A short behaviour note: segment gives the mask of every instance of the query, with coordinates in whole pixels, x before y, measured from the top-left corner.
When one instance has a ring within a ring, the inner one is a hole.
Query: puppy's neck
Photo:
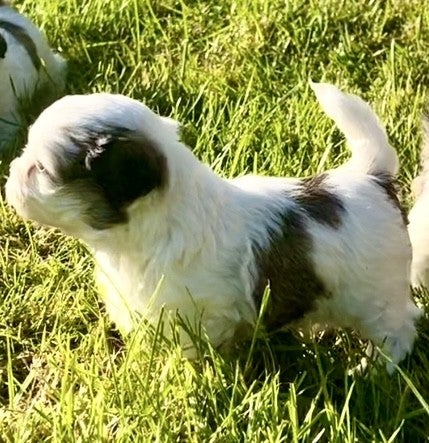
[[[160,268],[166,268],[172,265],[186,265],[197,255],[203,253],[209,244],[214,241],[219,232],[219,226],[225,230],[225,218],[227,213],[233,205],[233,195],[230,184],[225,180],[217,176],[202,163],[186,174],[177,174],[174,180],[169,183],[168,189],[158,190],[134,202],[127,211],[129,217],[127,222],[113,227],[85,240],[96,252],[106,253],[110,256],[138,256],[140,264],[143,257],[149,262],[156,262]]]

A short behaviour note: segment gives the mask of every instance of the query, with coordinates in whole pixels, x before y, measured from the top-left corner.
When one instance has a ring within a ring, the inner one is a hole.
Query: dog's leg
[[[381,310],[378,315],[369,320],[362,320],[362,333],[369,339],[381,347],[382,351],[392,360],[386,363],[387,371],[391,374],[394,370],[396,365],[412,350],[414,339],[416,334],[415,321],[420,315],[420,310],[410,301],[404,306],[390,306],[386,309]]]

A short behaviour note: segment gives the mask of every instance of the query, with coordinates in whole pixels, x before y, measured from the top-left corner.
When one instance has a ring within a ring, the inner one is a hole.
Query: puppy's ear
[[[0,33],[0,58],[5,58],[6,53],[8,48],[7,43],[3,36]],[[1,7],[1,3],[0,5]]]
[[[167,181],[167,164],[166,159],[154,142],[140,135],[127,134],[101,137],[88,147],[85,159],[85,167],[98,185],[103,189],[108,200],[114,207],[121,208],[131,203],[136,199],[147,194],[153,190],[162,187]]]

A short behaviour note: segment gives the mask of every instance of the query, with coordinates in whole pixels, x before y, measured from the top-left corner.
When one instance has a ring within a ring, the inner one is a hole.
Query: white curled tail
[[[399,167],[398,158],[396,152],[389,144],[386,133],[377,116],[370,106],[360,98],[354,95],[344,93],[331,84],[309,82],[322,108],[327,115],[334,120],[339,129],[343,132],[352,152],[352,156],[346,166],[360,172],[371,174],[379,174],[386,173],[392,176],[396,175]]]

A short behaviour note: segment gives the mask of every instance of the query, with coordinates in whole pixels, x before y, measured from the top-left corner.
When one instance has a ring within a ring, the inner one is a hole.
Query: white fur
[[[332,85],[325,83],[310,83],[325,113],[335,121],[337,126],[344,133],[354,155],[345,166],[350,170],[372,174],[383,171],[395,176],[399,168],[398,158],[396,152],[389,144],[385,130],[368,104],[355,95],[351,101],[351,96],[342,94]]]
[[[117,95],[96,94],[87,96],[71,96],[63,98],[44,111],[30,130],[28,144],[21,157],[13,161],[6,189],[7,199],[22,216],[60,228],[65,232],[83,239],[93,249],[97,266],[97,277],[110,316],[123,331],[130,331],[135,312],[156,323],[162,306],[168,315],[178,312],[192,323],[200,321],[213,344],[219,346],[234,339],[237,329],[244,324],[253,325],[258,314],[252,298],[257,272],[254,243],[263,249],[269,246],[269,232],[280,230],[281,215],[288,208],[298,208],[293,198],[285,199],[285,193],[292,193],[299,185],[299,179],[248,176],[226,181],[196,159],[190,150],[178,140],[177,125],[165,120],[137,101]],[[411,254],[410,243],[399,210],[368,174],[375,171],[393,175],[397,168],[397,158],[375,116],[367,104],[357,97],[344,94],[333,86],[312,84],[319,101],[351,139],[352,159],[340,168],[329,172],[329,184],[345,205],[344,221],[337,230],[309,217],[308,228],[313,241],[312,260],[316,272],[332,296],[318,300],[317,309],[302,321],[325,326],[339,326],[356,328],[366,337],[380,343],[384,340],[394,363],[399,362],[412,347],[415,333],[414,322],[419,313],[411,299],[409,285]],[[66,159],[79,148],[68,140],[66,132],[81,133],[83,126],[95,128],[126,127],[153,139],[168,162],[168,186],[137,200],[128,208],[129,223],[97,231],[84,223],[81,214],[86,207],[85,196],[73,197],[50,180],[46,173],[54,174],[57,160]],[[34,163],[40,160],[47,171],[34,171]]]
[[[413,253],[413,258],[411,276],[413,287],[424,286],[429,287],[429,122],[426,118],[423,123],[424,128],[422,152],[421,155],[422,170],[419,177],[416,178],[413,183],[413,192],[416,199],[414,205],[409,214],[409,233],[412,245]]]
[[[42,67],[37,70],[23,45],[9,32],[0,26],[0,33],[6,41],[8,48],[4,59],[0,59],[0,152],[2,148],[2,143],[10,141],[13,137],[20,120],[18,107],[21,100],[28,98],[39,88],[43,88],[45,92],[52,92],[53,98],[63,91],[65,82],[66,64],[60,55],[52,52],[45,37],[39,29],[28,19],[13,8],[8,6],[0,6],[0,20],[8,22],[23,28],[35,44],[39,56],[42,61]]]

